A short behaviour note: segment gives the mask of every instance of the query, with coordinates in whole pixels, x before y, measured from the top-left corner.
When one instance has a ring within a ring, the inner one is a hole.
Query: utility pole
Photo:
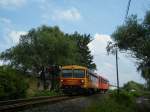
[[[117,45],[115,51],[116,49],[116,54],[115,52],[116,56],[116,67],[117,81],[117,93],[119,96],[119,80],[118,67],[118,52]],[[129,0],[128,3],[125,17],[125,21],[127,19],[130,6],[131,2],[131,0]]]
[[[119,81],[118,68],[118,50],[116,46],[116,68],[117,80],[117,93],[119,96]]]

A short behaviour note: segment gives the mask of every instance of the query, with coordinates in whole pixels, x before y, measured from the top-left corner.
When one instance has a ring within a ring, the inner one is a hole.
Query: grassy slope
[[[33,94],[36,94],[38,90],[37,83],[38,83],[36,78],[32,77],[25,77],[27,82],[28,82],[29,86],[28,90],[27,91],[27,97],[31,97],[35,95]]]
[[[53,91],[47,90],[38,90],[37,83],[38,85],[38,80],[36,78],[32,77],[26,77],[26,81],[29,83],[29,87],[27,91],[27,96],[28,98],[32,97],[43,96],[56,96],[61,95],[61,93]]]
[[[137,112],[135,100],[135,99],[136,98],[131,95],[126,93],[121,93],[118,97],[117,95],[113,93],[114,94],[108,95],[107,95],[103,98],[101,100],[97,100],[92,103],[90,107],[89,107],[85,110],[82,112]]]

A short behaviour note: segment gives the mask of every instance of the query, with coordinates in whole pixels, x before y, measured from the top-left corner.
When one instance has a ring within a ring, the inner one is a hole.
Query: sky
[[[110,83],[116,85],[115,57],[116,56],[110,55],[108,56],[106,51],[107,41],[111,41],[111,35],[116,29],[119,25],[123,24],[125,16],[128,0],[0,0],[0,52],[1,52],[11,47],[16,45],[19,41],[20,34],[21,35],[27,34],[30,29],[38,27],[42,25],[54,26],[57,25],[63,32],[68,33],[72,33],[76,31],[82,34],[89,34],[93,37],[93,41],[89,45],[91,52],[94,57],[94,61],[97,66],[97,72],[101,75],[109,79]],[[137,82],[144,83],[144,81],[140,75],[136,70],[135,60],[128,55],[124,53],[119,53],[119,77],[121,86],[128,81],[133,80]],[[141,19],[144,17],[145,13],[150,7],[150,0],[131,0],[131,6],[129,11],[129,15],[133,14],[137,14],[139,19]]]

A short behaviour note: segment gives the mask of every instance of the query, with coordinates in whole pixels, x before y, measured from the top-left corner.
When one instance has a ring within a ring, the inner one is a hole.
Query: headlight
[[[85,80],[81,80],[82,84],[84,81]]]

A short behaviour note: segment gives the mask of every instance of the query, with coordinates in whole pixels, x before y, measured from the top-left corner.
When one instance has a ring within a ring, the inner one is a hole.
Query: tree
[[[93,61],[93,56],[91,55],[91,51],[89,49],[88,44],[93,40],[90,38],[93,38],[89,35],[84,34],[82,35],[78,33],[76,31],[74,34],[70,35],[70,38],[74,40],[76,43],[76,45],[78,49],[78,57],[79,65],[85,66],[90,69],[93,70],[97,69],[96,68],[96,65]]]
[[[26,35],[21,36],[20,39],[19,44],[1,53],[1,56],[0,56],[2,60],[9,61],[11,66],[14,68],[22,70],[26,72],[27,71],[31,71],[34,73],[38,73],[42,68],[43,67],[47,67],[51,65],[60,65],[71,64],[75,62],[76,62],[76,55],[77,47],[75,46],[75,42],[74,42],[70,39],[65,37],[64,33],[60,31],[58,27],[53,27],[41,26],[43,27],[38,27],[40,28],[30,30],[28,34]]]
[[[114,43],[110,42],[107,47],[107,51],[112,53],[112,52],[116,46],[118,47],[120,51],[125,51],[131,55],[132,57],[136,58],[138,67],[137,68],[138,71],[141,71],[141,75],[146,79],[147,83],[147,86],[148,84],[150,89],[150,51],[149,53],[150,47],[150,29],[149,31],[150,25],[150,12],[147,12],[145,18],[144,16],[144,20],[142,22],[138,20],[136,15],[133,15],[128,18],[124,24],[118,27],[116,31],[112,34],[112,38]]]
[[[88,47],[88,43],[91,42],[90,35],[81,35],[77,33],[72,34],[64,34],[64,33],[60,31],[58,27],[51,27],[43,26],[36,29],[31,29],[27,35],[22,35],[20,39],[19,44],[1,53],[0,58],[1,59],[5,61],[9,61],[10,63],[9,64],[14,68],[16,68],[25,71],[33,71],[34,73],[38,73],[41,68],[46,66],[57,65],[61,65],[76,64],[86,66],[92,69],[95,69],[96,67],[95,63],[93,63],[93,56],[89,53],[91,53]]]
[[[144,90],[144,86],[143,85],[133,81],[131,81],[127,82],[125,85],[124,83],[123,89],[128,90],[126,91],[130,91],[134,90],[138,92],[143,91]]]

